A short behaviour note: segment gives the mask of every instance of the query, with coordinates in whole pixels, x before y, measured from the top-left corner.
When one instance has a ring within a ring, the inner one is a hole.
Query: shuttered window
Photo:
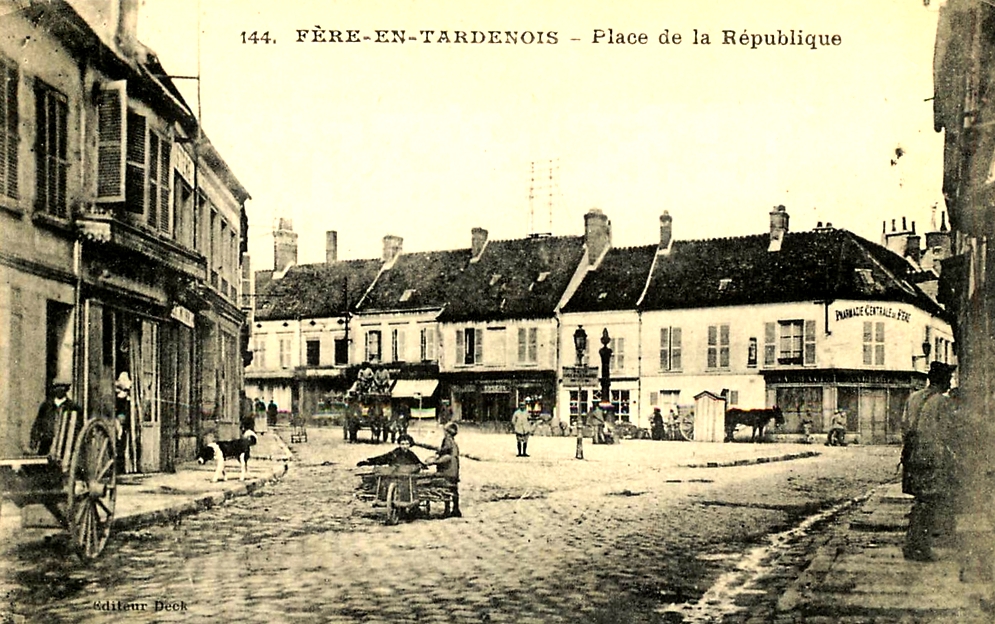
[[[436,337],[434,329],[424,328],[420,332],[420,352],[422,361],[434,361],[436,358]]]
[[[678,327],[663,327],[660,333],[660,371],[680,371],[682,367],[682,330]]]
[[[708,326],[707,368],[711,369],[720,368],[728,368],[730,360],[730,329],[728,324]]]
[[[534,327],[530,328],[518,328],[518,361],[521,363],[538,363],[538,329]]]
[[[19,136],[18,92],[19,73],[15,64],[4,57],[0,57],[0,195],[14,199],[18,199],[18,158]]]
[[[863,362],[866,365],[881,366],[885,365],[885,330],[883,322],[864,322],[863,327]]]
[[[36,163],[36,206],[38,210],[62,218],[69,218],[66,191],[68,172],[68,103],[65,96],[42,82],[38,81],[35,90],[36,112],[36,139],[35,143]]]

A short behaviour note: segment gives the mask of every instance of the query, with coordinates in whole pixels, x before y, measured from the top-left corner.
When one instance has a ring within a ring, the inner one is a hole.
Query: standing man
[[[527,450],[528,439],[533,431],[533,426],[530,420],[529,413],[526,407],[526,402],[520,400],[518,408],[513,414],[511,419],[512,427],[516,437],[518,452],[516,457],[529,457]]]
[[[448,517],[462,517],[459,505],[459,482],[460,478],[459,449],[455,441],[458,430],[456,423],[450,422],[444,427],[444,438],[436,454],[423,463],[430,465],[436,465],[436,474],[452,479],[453,485],[453,497],[452,508],[448,512]]]
[[[271,400],[267,408],[267,424],[270,426],[274,426],[277,424],[278,408],[275,400]]]
[[[936,556],[932,549],[934,535],[943,527],[944,513],[949,513],[951,491],[953,484],[953,460],[948,443],[953,429],[952,419],[955,411],[952,399],[944,394],[950,389],[954,367],[934,360],[930,365],[927,387],[910,395],[903,418],[902,481],[903,492],[914,496],[903,552],[905,559],[920,561],[934,561]]]
[[[58,378],[51,383],[49,397],[40,405],[36,419],[33,424],[30,434],[29,451],[34,454],[41,455],[48,455],[53,451],[52,446],[56,439],[58,428],[68,432],[71,428],[75,433],[82,428],[83,422],[80,408],[68,396],[68,391],[71,385],[68,379]],[[64,424],[66,417],[70,421]],[[59,448],[54,451],[61,454]]]

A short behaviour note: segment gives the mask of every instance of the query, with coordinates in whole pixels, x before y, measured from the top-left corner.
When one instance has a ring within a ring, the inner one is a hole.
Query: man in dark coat
[[[902,491],[914,497],[903,553],[906,560],[931,561],[936,559],[932,546],[934,537],[944,526],[944,513],[949,513],[952,504],[951,491],[955,485],[953,477],[953,460],[950,445],[955,423],[951,422],[955,412],[952,399],[944,394],[950,389],[952,373],[955,367],[934,361],[930,367],[927,387],[910,395],[903,418]]]
[[[267,408],[267,424],[270,426],[275,426],[277,423],[278,408],[275,401],[271,400]]]
[[[79,407],[67,396],[71,384],[68,380],[59,378],[51,383],[49,398],[40,405],[37,416],[31,429],[29,447],[30,452],[39,455],[47,455],[53,450],[52,446],[61,420],[67,418],[71,421],[74,414],[76,423],[70,423],[78,432],[82,427],[82,413]],[[67,430],[70,424],[66,424]]]

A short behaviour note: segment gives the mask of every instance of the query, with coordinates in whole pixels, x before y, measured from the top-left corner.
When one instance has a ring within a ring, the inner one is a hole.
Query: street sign
[[[592,367],[582,366],[580,367],[564,367],[563,372],[563,385],[567,387],[591,387],[598,386],[599,382],[599,371],[597,367]]]

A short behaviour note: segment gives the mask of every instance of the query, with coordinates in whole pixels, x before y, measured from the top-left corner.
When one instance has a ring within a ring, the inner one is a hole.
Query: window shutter
[[[527,328],[518,328],[518,362],[525,362],[527,358]]]
[[[670,333],[669,328],[661,328],[660,333],[660,370],[665,371],[670,369]]]
[[[98,143],[97,150],[97,202],[123,202],[125,198],[125,158],[124,139],[126,132],[127,97],[126,92],[126,81],[118,81],[105,84],[99,94],[97,108]]]
[[[528,361],[534,363],[538,361],[538,328],[529,328],[528,333]]]
[[[872,340],[872,322],[863,322],[863,364],[868,365],[872,364],[873,347]]]
[[[659,394],[659,393],[655,391],[651,391],[649,397],[650,395],[650,405],[655,407],[658,406]]]
[[[168,234],[172,233],[172,226],[170,216],[170,186],[172,166],[171,161],[171,142],[164,137],[161,143],[160,178],[160,182],[159,186],[160,190],[159,207],[160,212],[159,223],[161,231]],[[237,264],[237,259],[233,265]]]
[[[616,347],[617,351],[616,353],[617,369],[621,371],[625,369],[625,363],[624,359],[625,355],[625,338],[618,338],[616,341]]]
[[[814,320],[806,320],[804,324],[804,364],[808,365],[815,364],[816,358],[816,343],[816,324]]]
[[[682,370],[682,332],[681,328],[675,327],[671,329],[671,362],[670,360],[671,370]]]
[[[0,57],[0,107],[0,193],[14,199],[18,198],[18,152],[19,142],[18,89],[19,76],[16,65]]]
[[[147,151],[146,146],[146,118],[132,111],[128,111],[127,118],[127,136],[125,190],[126,210],[136,214],[145,214],[145,191]]]
[[[404,330],[398,330],[398,336],[397,361],[406,361],[406,339],[405,341],[406,331]]]
[[[483,329],[474,329],[475,336],[474,353],[474,363],[479,364],[483,362]]]
[[[420,360],[424,361],[428,360],[427,339],[427,329],[423,328],[420,331]]]
[[[152,229],[157,229],[159,224],[159,212],[158,208],[159,192],[159,181],[160,177],[159,173],[160,159],[159,155],[161,142],[159,136],[154,132],[149,134],[149,151],[150,153],[148,162],[149,172],[148,178],[149,182],[149,210],[147,222]]]
[[[464,340],[464,330],[459,328],[456,332],[455,348],[456,352],[456,364],[466,364],[466,354]]]
[[[765,366],[773,366],[776,360],[776,324],[772,322],[765,323],[764,361]]]

